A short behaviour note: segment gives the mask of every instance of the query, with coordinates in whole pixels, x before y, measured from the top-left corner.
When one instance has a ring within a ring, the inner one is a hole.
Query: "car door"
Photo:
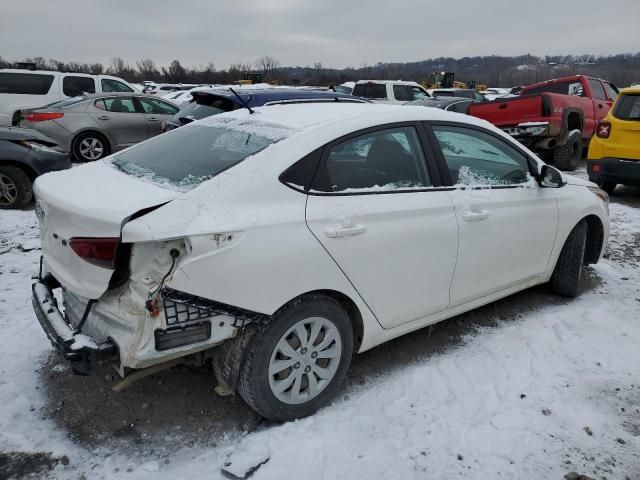
[[[169,119],[179,111],[179,109],[173,105],[157,98],[141,97],[136,97],[136,99],[139,103],[140,109],[144,114],[147,126],[147,137],[150,138],[159,134],[162,132],[162,125]]]
[[[100,127],[109,137],[115,150],[127,147],[146,139],[147,137],[147,124],[145,116],[137,108],[133,98],[129,96],[116,96],[112,97],[106,97],[95,101],[88,108],[88,113]]]
[[[360,132],[325,146],[307,201],[306,216],[308,227],[344,273],[376,316],[383,327],[390,328],[445,309],[449,303],[449,289],[455,265],[458,233],[453,206],[447,192],[437,188],[439,178],[432,168],[426,168],[426,159],[434,166],[431,150],[425,150],[424,133],[421,126],[403,124]]]
[[[451,306],[460,305],[515,286],[540,279],[546,270],[554,243],[558,220],[558,211],[555,190],[540,187],[531,176],[530,163],[525,153],[498,135],[481,128],[454,124],[432,125],[433,141],[439,148],[438,156],[443,174],[454,187],[449,194],[455,209],[459,233],[458,255],[451,290]]]
[[[596,79],[589,79],[589,83],[592,93],[594,105],[596,125],[600,121],[605,118],[613,102],[610,100],[608,98],[604,87],[600,81]]]

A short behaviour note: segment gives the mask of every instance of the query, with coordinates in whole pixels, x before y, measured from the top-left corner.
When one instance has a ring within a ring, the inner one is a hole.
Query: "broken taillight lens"
[[[72,238],[69,242],[71,249],[80,257],[84,260],[94,265],[104,268],[115,270],[117,253],[120,240],[119,238]]]
[[[596,133],[598,137],[603,138],[607,138],[610,136],[611,130],[611,123],[606,121],[603,121],[598,124]]]

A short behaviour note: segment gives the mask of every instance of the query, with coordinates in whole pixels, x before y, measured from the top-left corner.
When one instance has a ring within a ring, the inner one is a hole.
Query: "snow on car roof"
[[[223,122],[228,122],[232,119],[236,119],[241,122],[253,122],[264,124],[276,125],[294,132],[313,128],[314,130],[334,125],[338,122],[348,122],[352,130],[391,123],[409,121],[422,121],[435,120],[460,122],[462,117],[458,114],[436,109],[429,109],[417,106],[347,103],[337,103],[321,103],[278,105],[254,108],[255,113],[251,114],[248,110],[242,109],[219,115],[211,116],[193,123],[216,126]],[[489,122],[473,117],[464,117],[464,122],[485,127],[490,126]]]

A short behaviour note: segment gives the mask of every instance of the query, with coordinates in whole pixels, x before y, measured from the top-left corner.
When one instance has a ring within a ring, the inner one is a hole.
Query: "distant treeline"
[[[20,61],[35,64],[38,69],[81,72],[97,74],[109,74],[121,77],[131,82],[152,81],[174,83],[231,83],[244,78],[246,72],[259,72],[263,74],[263,80],[269,82],[275,81],[285,84],[328,85],[363,79],[397,79],[421,81],[430,79],[433,72],[455,72],[457,80],[466,81],[471,80],[491,86],[505,87],[529,84],[561,76],[584,74],[607,79],[619,86],[626,86],[640,81],[640,52],[605,56],[587,55],[574,55],[538,57],[533,55],[464,57],[459,59],[443,57],[409,63],[381,63],[341,69],[325,68],[319,61],[310,66],[282,67],[276,58],[269,56],[262,57],[252,64],[233,64],[226,69],[218,70],[212,61],[203,66],[183,66],[179,60],[174,60],[167,66],[159,66],[151,59],[141,59],[130,65],[119,57],[113,58],[108,66],[98,63],[64,62],[41,57],[27,58]],[[0,69],[15,66],[17,62],[9,62],[0,58]]]

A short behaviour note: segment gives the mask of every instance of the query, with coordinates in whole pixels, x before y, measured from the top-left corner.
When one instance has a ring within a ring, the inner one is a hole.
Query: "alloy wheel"
[[[327,319],[322,317],[311,317],[299,321],[286,331],[277,343],[272,353],[268,367],[269,385],[274,396],[285,404],[298,404],[307,402],[318,396],[329,384],[335,375],[338,369],[342,352],[342,344],[339,331],[335,325]]]
[[[18,194],[17,187],[13,180],[9,177],[3,174],[0,174],[0,205],[9,206],[15,203]]]
[[[104,146],[101,141],[97,138],[93,137],[87,137],[80,142],[79,149],[80,152],[83,157],[88,160],[96,160],[102,157],[104,150]]]

